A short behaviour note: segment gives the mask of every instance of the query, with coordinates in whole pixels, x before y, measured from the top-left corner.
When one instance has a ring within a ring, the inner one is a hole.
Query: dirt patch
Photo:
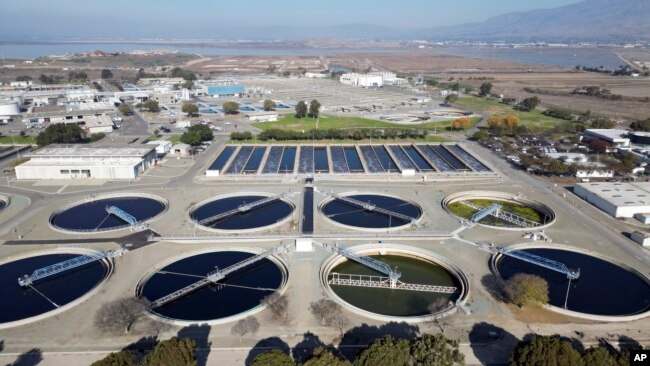
[[[557,313],[541,307],[527,306],[520,308],[511,304],[506,305],[514,317],[519,321],[530,324],[531,323],[556,324],[597,324],[597,322],[584,319],[571,317]]]

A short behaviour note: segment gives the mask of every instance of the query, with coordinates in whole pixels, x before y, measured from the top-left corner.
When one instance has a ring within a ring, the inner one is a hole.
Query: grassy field
[[[342,117],[328,116],[322,115],[318,124],[318,128],[323,130],[330,129],[361,128],[412,128],[430,130],[442,130],[451,126],[452,121],[431,122],[419,124],[406,124],[402,125],[388,122],[380,121],[358,117]],[[317,120],[313,118],[309,118],[299,119],[292,115],[287,115],[274,122],[263,122],[255,123],[254,126],[262,130],[275,129],[286,129],[299,131],[315,129]],[[471,127],[480,120],[480,118],[470,118]]]
[[[518,116],[522,124],[529,127],[537,127],[548,128],[568,122],[565,120],[547,116],[536,110],[528,112],[518,111],[511,106],[502,103],[497,100],[470,96],[458,99],[455,104],[474,110],[480,111],[487,115],[499,117],[504,117],[507,115],[514,115]]]
[[[537,211],[527,206],[520,204],[510,202],[498,201],[485,199],[468,200],[474,204],[481,207],[486,207],[494,203],[498,203],[502,206],[502,210],[539,223],[544,223],[544,215]],[[448,206],[449,210],[458,216],[467,219],[469,219],[478,211],[459,202],[455,202]],[[496,218],[492,216],[488,216],[480,221],[480,223],[498,226],[512,226],[512,224]]]
[[[7,145],[12,145],[14,144],[19,145],[36,144],[35,137],[31,136],[21,136],[18,135],[14,136],[4,136],[0,137],[0,144]]]

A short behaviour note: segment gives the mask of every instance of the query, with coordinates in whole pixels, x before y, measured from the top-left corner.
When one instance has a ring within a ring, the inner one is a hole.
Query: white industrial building
[[[575,186],[574,193],[588,202],[594,205],[603,211],[617,218],[623,217],[630,218],[639,213],[650,213],[650,182],[634,183],[597,182],[599,183],[580,183]]]
[[[630,146],[630,141],[627,130],[609,129],[589,129],[585,130],[585,137],[592,137],[601,139],[610,143],[617,148]]]
[[[273,122],[278,120],[279,116],[280,115],[276,112],[269,111],[269,112],[265,111],[261,111],[259,112],[248,112],[244,115],[249,121],[258,122]]]
[[[398,78],[395,73],[383,71],[384,72],[374,72],[365,74],[353,73],[346,73],[341,75],[339,79],[341,84],[365,87],[380,87],[384,85],[402,85],[406,83],[406,79]]]
[[[20,165],[15,168],[17,180],[77,179],[133,179],[153,165],[157,156],[155,147],[150,145],[99,145],[95,146],[87,145],[50,145],[26,155],[30,160]]]
[[[157,154],[159,155],[163,155],[169,153],[172,147],[172,143],[171,141],[163,140],[154,140],[156,141],[151,141],[147,142],[147,146],[148,145],[154,146]]]
[[[349,85],[365,87],[379,87],[383,86],[383,78],[381,74],[365,74],[351,73],[347,73],[341,75],[339,80],[341,84]]]

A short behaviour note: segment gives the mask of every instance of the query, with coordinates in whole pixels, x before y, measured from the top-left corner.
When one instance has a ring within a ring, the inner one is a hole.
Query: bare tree
[[[167,331],[171,329],[171,325],[165,322],[151,319],[146,325],[146,330],[151,334],[157,338],[160,334]]]
[[[446,320],[446,317],[442,317],[436,314],[446,309],[450,306],[449,300],[445,298],[438,298],[429,305],[427,309],[432,316],[431,319],[432,324],[438,327],[443,334],[445,330],[445,326],[451,324]]]
[[[259,329],[260,325],[257,319],[252,316],[248,316],[247,318],[241,319],[232,326],[231,330],[231,334],[238,336],[241,344],[242,337],[248,334],[255,334]]]
[[[341,336],[343,336],[343,331],[350,323],[350,321],[348,317],[344,314],[340,312],[337,312],[332,314],[327,318],[327,322],[326,325],[333,327],[339,330]]]
[[[319,318],[319,320],[321,325],[337,328],[340,332],[342,336],[343,333],[343,329],[349,325],[350,321],[348,317],[344,314],[340,305],[332,300],[326,299],[322,299],[316,302],[312,302],[310,306],[310,310],[315,317]]]
[[[286,295],[281,295],[275,291],[274,293],[270,295],[263,298],[261,302],[271,311],[273,319],[280,320],[284,322],[288,320],[288,300]]]
[[[341,308],[340,305],[333,301],[328,299],[322,299],[316,302],[312,302],[310,305],[310,310],[315,317],[319,318],[320,325],[327,325],[328,321],[327,320],[334,314],[341,312]]]
[[[108,303],[103,304],[95,316],[95,325],[103,331],[116,333],[122,331],[128,333],[132,326],[144,313],[150,309],[150,303],[146,298],[131,297],[118,299]]]

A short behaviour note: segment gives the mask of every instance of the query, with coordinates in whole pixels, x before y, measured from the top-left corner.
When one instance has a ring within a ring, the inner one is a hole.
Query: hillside
[[[429,39],[486,40],[620,40],[650,40],[650,0],[587,0],[578,3],[552,9],[537,10],[504,14],[490,19],[485,22],[445,27],[424,28],[410,33],[413,38],[421,37]]]

